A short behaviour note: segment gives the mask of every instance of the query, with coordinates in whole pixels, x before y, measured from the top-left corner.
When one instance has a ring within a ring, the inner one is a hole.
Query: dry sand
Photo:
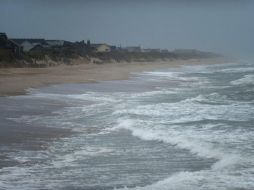
[[[203,59],[197,60],[191,59],[193,60],[182,60],[150,62],[117,63],[93,64],[82,64],[69,66],[65,65],[55,67],[41,68],[4,68],[0,69],[0,96],[11,95],[18,95],[26,93],[26,90],[30,88],[35,88],[47,85],[55,84],[68,83],[77,83],[94,82],[108,80],[118,80],[127,79],[131,72],[137,72],[148,71],[167,68],[176,67],[183,65],[204,64],[208,64],[224,62],[222,60],[214,59]]]

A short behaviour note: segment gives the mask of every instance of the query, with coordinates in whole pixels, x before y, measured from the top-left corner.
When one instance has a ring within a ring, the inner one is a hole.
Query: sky
[[[140,45],[145,48],[166,48],[170,50],[181,48],[188,48],[223,53],[228,55],[241,54],[254,54],[254,0],[0,0],[0,32],[6,32],[9,37],[14,38],[32,38],[61,39],[73,41],[87,40],[90,39],[92,43],[99,43],[103,42],[119,46],[133,46]]]

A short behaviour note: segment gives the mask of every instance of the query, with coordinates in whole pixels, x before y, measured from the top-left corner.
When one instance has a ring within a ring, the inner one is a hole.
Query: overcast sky
[[[104,42],[112,44],[125,46],[134,45],[140,45],[144,47],[163,48],[173,49],[176,48],[195,48],[199,49],[233,54],[239,52],[254,53],[254,1],[250,0],[0,0],[0,32],[7,32],[9,37],[22,38],[35,38],[62,39],[74,41],[90,39],[93,42]]]

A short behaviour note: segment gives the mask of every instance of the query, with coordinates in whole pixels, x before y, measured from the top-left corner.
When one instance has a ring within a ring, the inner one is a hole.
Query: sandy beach
[[[99,64],[87,63],[72,65],[63,65],[54,67],[40,68],[0,68],[0,96],[13,96],[26,94],[28,88],[36,88],[56,84],[81,83],[91,83],[110,80],[121,80],[128,79],[131,73],[146,71],[151,71],[179,67],[185,65],[208,64],[221,63],[225,61],[217,59],[201,59],[199,60],[194,59],[190,60],[182,60],[150,62],[115,63],[109,63]],[[20,148],[26,150],[41,150],[47,147],[47,142],[66,136],[73,134],[73,130],[57,128],[53,126],[48,127],[42,126],[36,128],[28,123],[29,124],[22,125],[22,129],[12,121],[3,119],[0,136],[0,144],[13,147],[12,149]],[[11,160],[6,157],[0,157],[0,168],[8,166],[14,166],[18,164],[18,162]],[[47,112],[46,108],[43,112]]]
[[[147,62],[119,63],[91,64],[85,64],[73,65],[69,66],[65,65],[55,67],[41,68],[4,68],[0,69],[0,96],[13,95],[18,95],[25,94],[27,89],[32,88],[36,88],[48,85],[68,83],[82,83],[102,81],[111,80],[120,80],[127,79],[132,72],[153,71],[151,70],[164,69],[183,65],[204,64],[210,64],[223,62],[222,60],[216,59],[194,59],[190,60],[177,60],[169,61]]]
[[[218,189],[222,188],[227,189],[237,188],[253,189],[252,178],[253,154],[250,144],[254,144],[253,129],[253,107],[254,93],[252,76],[254,71],[253,64],[234,61],[226,64],[216,64],[219,60],[191,60],[178,62],[156,63],[107,64],[97,65],[92,64],[58,67],[43,69],[29,69],[17,75],[31,81],[42,82],[34,84],[36,89],[28,90],[26,95],[16,96],[0,96],[0,124],[0,143],[1,147],[0,164],[0,186],[4,189],[16,189],[20,187],[24,189],[124,189],[137,190],[152,189],[166,189],[172,185],[176,190],[189,189],[199,189],[201,179],[204,183],[203,188]],[[9,78],[14,80],[15,74],[9,74]],[[130,74],[129,80],[111,80],[128,78]],[[63,84],[50,86],[54,82]],[[50,84],[42,88],[38,86]],[[176,67],[180,65],[187,65],[183,67]],[[41,80],[44,76],[48,80]],[[252,184],[246,188],[245,184]],[[222,180],[218,181],[218,175]],[[235,180],[237,184],[230,182]],[[183,177],[182,181],[177,180]]]

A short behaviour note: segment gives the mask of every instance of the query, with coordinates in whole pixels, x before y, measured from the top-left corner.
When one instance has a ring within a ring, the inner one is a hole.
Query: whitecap
[[[254,85],[254,75],[245,75],[244,77],[234,81],[231,81],[231,84],[234,85]]]
[[[229,68],[220,70],[217,72],[228,73],[240,73],[249,72],[253,72],[254,71],[254,67],[240,67],[236,68]]]

